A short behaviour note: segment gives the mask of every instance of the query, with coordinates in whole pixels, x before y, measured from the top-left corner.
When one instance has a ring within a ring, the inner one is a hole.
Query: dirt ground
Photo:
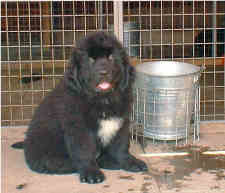
[[[221,150],[225,151],[225,123],[202,123],[200,131],[200,140],[190,144],[178,145],[164,143],[158,144],[147,143],[144,151],[153,155],[152,153],[179,152],[187,152],[190,154],[185,156],[145,157],[139,156],[143,152],[140,144],[132,143],[131,148],[131,152],[145,161],[149,167],[149,171],[144,173],[132,173],[120,170],[114,171],[104,170],[106,179],[103,183],[94,185],[82,184],[79,181],[79,177],[77,174],[65,175],[48,175],[35,173],[28,169],[24,161],[23,150],[17,150],[10,148],[11,144],[24,138],[25,128],[2,128],[1,143],[2,147],[1,166],[2,173],[1,178],[1,189],[2,193],[107,193],[178,193],[225,193],[225,155],[206,155],[201,152],[208,151],[217,151]]]

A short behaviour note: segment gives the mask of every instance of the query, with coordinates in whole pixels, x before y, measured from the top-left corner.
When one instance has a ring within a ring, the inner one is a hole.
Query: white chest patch
[[[99,138],[100,136],[101,141],[105,147],[117,133],[121,127],[123,123],[123,119],[117,118],[110,118],[112,119],[102,120],[101,120],[99,124],[100,124],[100,127],[98,133]]]

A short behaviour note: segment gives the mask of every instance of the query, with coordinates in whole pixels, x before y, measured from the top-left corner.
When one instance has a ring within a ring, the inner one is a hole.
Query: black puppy
[[[90,35],[79,41],[73,51],[71,61],[64,78],[59,84],[43,101],[37,109],[29,126],[24,143],[25,158],[28,165],[34,171],[43,173],[60,174],[79,172],[81,182],[92,183],[101,183],[104,179],[104,175],[99,168],[114,169],[122,169],[134,172],[144,171],[148,169],[145,163],[129,154],[129,117],[131,109],[132,95],[132,84],[134,80],[135,73],[133,68],[129,63],[129,59],[125,51],[120,43],[115,37],[102,32],[98,32]]]

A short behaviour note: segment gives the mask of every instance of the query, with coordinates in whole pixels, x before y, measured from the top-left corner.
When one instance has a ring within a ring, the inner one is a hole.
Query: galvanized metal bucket
[[[189,137],[188,136],[192,118],[194,123],[195,134],[199,135],[199,79],[202,69],[203,68],[190,64],[171,61],[158,61],[156,62],[150,62],[141,64],[136,67],[137,75],[134,87],[134,101],[132,119],[139,124],[142,124],[144,128],[144,136],[159,140],[176,140]]]

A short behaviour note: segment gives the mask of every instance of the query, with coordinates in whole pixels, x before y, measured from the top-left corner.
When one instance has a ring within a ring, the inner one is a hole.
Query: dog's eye
[[[89,57],[89,61],[91,65],[92,64],[96,61],[91,57]]]
[[[109,55],[108,59],[111,60],[113,60],[113,56],[111,55]]]

